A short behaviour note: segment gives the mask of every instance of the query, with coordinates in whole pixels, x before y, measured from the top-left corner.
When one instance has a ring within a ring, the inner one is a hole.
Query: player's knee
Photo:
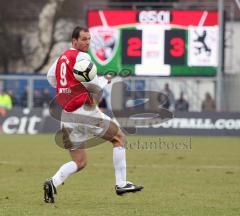
[[[87,164],[87,161],[85,160],[76,160],[75,163],[77,164],[78,170],[76,171],[79,171],[85,168]]]
[[[115,147],[124,147],[125,139],[125,135],[120,129],[119,132],[114,136],[113,143]]]
[[[125,141],[126,138],[124,133],[121,131],[120,131],[119,135],[119,139],[122,144],[124,145]]]

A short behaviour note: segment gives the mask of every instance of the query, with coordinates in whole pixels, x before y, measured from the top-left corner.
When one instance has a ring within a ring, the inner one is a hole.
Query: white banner
[[[165,65],[164,62],[164,31],[170,27],[156,25],[152,24],[143,24],[137,26],[137,29],[141,29],[143,30],[142,39],[142,64],[139,64],[135,65],[135,71],[136,75],[142,75],[165,76],[169,76],[171,71],[170,69],[170,65]]]
[[[218,28],[217,26],[213,27],[207,26],[208,27],[201,26],[193,27],[195,26],[190,26],[188,30],[188,65],[191,66],[212,66],[216,67],[218,63]]]

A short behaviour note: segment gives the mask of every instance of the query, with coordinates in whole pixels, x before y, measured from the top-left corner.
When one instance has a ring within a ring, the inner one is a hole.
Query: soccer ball
[[[75,63],[75,64],[73,68],[73,72],[74,76],[78,81],[83,82],[91,82],[89,81],[93,80],[97,73],[97,69],[95,64],[91,61],[86,59],[84,59]]]

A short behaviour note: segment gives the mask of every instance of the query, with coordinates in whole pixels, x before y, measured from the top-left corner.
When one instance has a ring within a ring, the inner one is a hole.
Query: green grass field
[[[127,149],[128,175],[128,180],[144,185],[145,189],[141,193],[130,194],[120,197],[114,194],[114,176],[112,164],[112,149],[110,143],[105,143],[94,148],[88,149],[88,165],[85,170],[72,176],[66,181],[64,186],[59,187],[55,205],[43,203],[42,186],[45,179],[53,175],[59,167],[70,159],[68,153],[55,145],[53,135],[38,135],[34,136],[16,135],[0,135],[0,216],[55,216],[116,216],[120,215],[129,216],[150,216],[169,215],[184,216],[231,215],[235,216],[240,215],[240,138],[217,137],[191,137],[192,149]],[[138,139],[145,141],[157,140],[157,137],[134,137],[129,137],[129,143],[134,143]],[[185,137],[164,137],[168,142],[177,143],[183,142],[189,138]]]

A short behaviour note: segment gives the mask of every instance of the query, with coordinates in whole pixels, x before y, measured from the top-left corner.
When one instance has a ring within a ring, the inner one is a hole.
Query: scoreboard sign
[[[216,75],[218,59],[218,15],[217,11],[183,10],[173,10],[169,11],[161,10],[93,10],[88,12],[88,25],[92,38],[89,52],[97,66],[99,74],[113,73],[119,75],[161,76],[212,76]]]

